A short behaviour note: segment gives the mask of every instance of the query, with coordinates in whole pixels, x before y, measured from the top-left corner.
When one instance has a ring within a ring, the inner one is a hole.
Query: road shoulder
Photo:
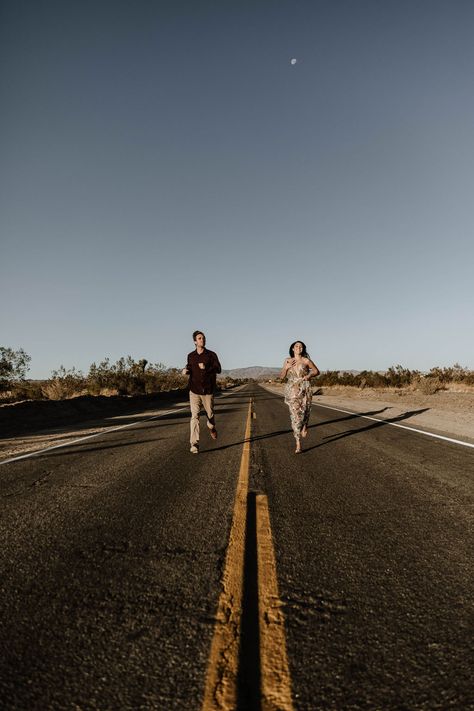
[[[443,393],[425,396],[407,392],[402,394],[382,392],[379,396],[374,390],[366,393],[362,391],[340,394],[334,391],[329,394],[330,388],[324,388],[323,394],[318,394],[317,388],[312,403],[357,413],[361,415],[378,411],[377,418],[388,421],[403,418],[403,424],[414,428],[457,439],[474,444],[474,395],[469,393],[463,398],[450,398],[448,392],[443,399]],[[261,383],[262,387],[282,397],[284,393],[284,385]]]

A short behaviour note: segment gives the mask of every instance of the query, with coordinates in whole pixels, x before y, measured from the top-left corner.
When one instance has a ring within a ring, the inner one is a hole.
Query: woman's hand
[[[286,358],[283,364],[282,369],[279,375],[279,379],[284,379],[286,376],[288,370],[291,366],[291,360],[290,358]]]

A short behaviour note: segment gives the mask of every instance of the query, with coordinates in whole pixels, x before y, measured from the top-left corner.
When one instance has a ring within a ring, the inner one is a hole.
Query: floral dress
[[[310,415],[312,400],[312,390],[310,382],[303,378],[308,375],[310,368],[301,361],[287,371],[287,383],[285,389],[285,403],[289,406],[291,423],[294,435],[296,439],[300,438],[302,428],[308,425]]]

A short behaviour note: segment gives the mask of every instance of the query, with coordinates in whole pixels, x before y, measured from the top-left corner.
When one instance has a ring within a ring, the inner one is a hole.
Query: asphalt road
[[[314,405],[304,453],[295,455],[287,408],[280,397],[253,385],[217,399],[218,441],[213,442],[204,428],[200,455],[188,453],[189,413],[182,411],[0,467],[0,593],[0,694],[3,709],[34,709],[200,709],[231,522],[250,397],[254,398],[249,489],[267,494],[284,620],[294,708],[298,711],[360,709],[474,709],[474,667],[473,450]],[[240,708],[259,709],[258,700],[240,702]]]

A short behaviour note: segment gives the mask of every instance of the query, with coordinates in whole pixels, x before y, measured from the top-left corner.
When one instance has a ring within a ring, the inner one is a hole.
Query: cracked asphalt
[[[256,417],[252,422],[250,489],[268,494],[295,709],[474,709],[473,514],[473,450],[314,406],[304,453],[295,455],[287,408],[280,397],[252,384],[215,401],[219,439],[214,443],[203,426],[202,451],[197,457],[188,453],[189,413],[177,412],[43,454],[0,466],[0,595],[0,695],[4,709],[180,709],[186,711],[200,708],[238,476],[249,398],[253,397]]]

